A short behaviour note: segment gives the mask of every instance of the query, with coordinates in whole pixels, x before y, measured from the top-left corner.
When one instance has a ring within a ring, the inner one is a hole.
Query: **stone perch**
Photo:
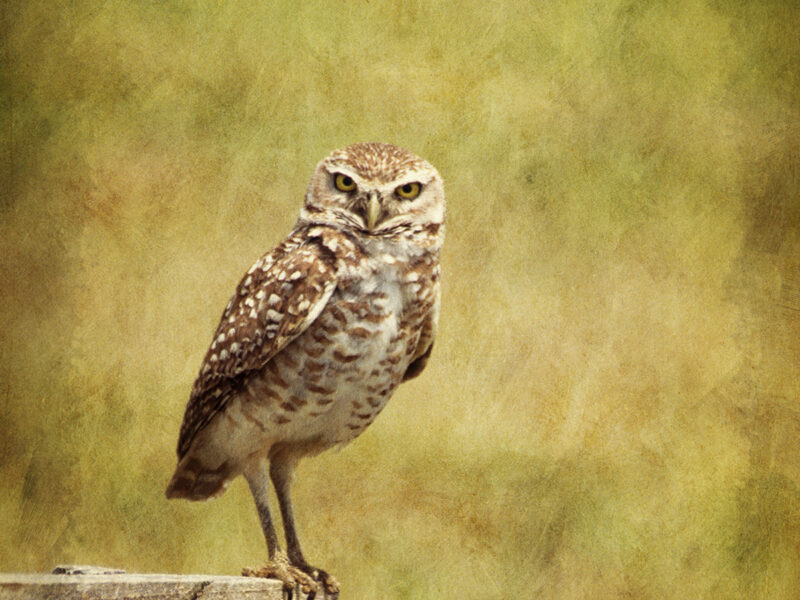
[[[127,573],[121,570],[98,567],[59,566],[51,574],[39,573],[0,573],[0,600],[79,600],[132,600],[136,599],[169,600],[284,600],[289,596],[284,594],[282,583],[278,580],[249,577],[205,575],[145,574]],[[293,594],[293,600],[306,600],[306,594]],[[317,600],[324,600],[324,594],[317,594]]]

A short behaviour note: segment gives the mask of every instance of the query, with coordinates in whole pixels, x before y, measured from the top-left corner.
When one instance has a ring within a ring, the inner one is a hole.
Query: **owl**
[[[318,164],[308,187],[298,221],[286,239],[259,260],[245,274],[224,311],[191,392],[179,434],[177,467],[166,491],[167,497],[200,500],[218,497],[239,474],[245,477],[254,498],[268,549],[267,565],[259,570],[245,569],[245,574],[279,578],[286,588],[337,595],[339,587],[333,576],[307,562],[296,533],[290,491],[293,473],[300,459],[352,441],[372,423],[400,384],[420,374],[430,357],[437,328],[440,300],[439,254],[444,238],[445,201],[442,178],[431,164],[402,148],[384,143],[359,143],[333,152]],[[284,526],[286,551],[281,549],[267,501],[270,481],[275,490]]]

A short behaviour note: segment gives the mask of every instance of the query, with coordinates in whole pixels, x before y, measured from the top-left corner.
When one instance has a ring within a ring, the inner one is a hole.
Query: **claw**
[[[305,594],[305,600],[315,600],[318,592],[322,592],[321,596],[326,600],[337,600],[340,588],[338,581],[324,570],[313,567],[304,561],[294,564],[290,562],[285,552],[278,550],[272,560],[267,561],[265,566],[257,568],[245,567],[242,571],[243,576],[257,577],[277,579],[283,583],[284,600],[302,600]]]
[[[340,586],[337,580],[331,575],[323,570],[310,565],[302,559],[294,563],[295,567],[308,575],[322,587],[317,587],[317,591],[322,591],[325,600],[337,600],[340,589]]]
[[[317,570],[318,572],[316,579],[319,583],[321,583],[325,591],[326,596],[333,600],[337,600],[340,589],[339,583],[333,576],[322,570]]]
[[[307,600],[314,600],[319,585],[311,576],[299,568],[291,564],[284,552],[278,550],[272,560],[268,560],[265,566],[257,568],[245,567],[242,571],[242,576],[277,579],[283,583],[284,596],[285,600],[293,600],[296,594],[297,600],[301,599],[304,593]]]

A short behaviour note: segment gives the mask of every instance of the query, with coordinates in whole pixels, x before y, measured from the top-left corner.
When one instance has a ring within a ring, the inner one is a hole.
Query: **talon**
[[[324,571],[319,571],[319,577],[317,579],[323,586],[327,595],[332,596],[332,600],[337,600],[340,589],[338,581],[331,575]]]
[[[336,600],[340,589],[338,581],[331,575],[325,571],[312,566],[302,560],[297,562],[293,565],[299,570],[305,573],[312,578],[317,583],[322,586],[322,590],[325,596],[326,600]],[[318,586],[315,592],[321,588]]]
[[[242,576],[276,579],[283,583],[283,595],[286,600],[301,599],[305,593],[308,600],[314,599],[319,584],[305,571],[290,563],[285,553],[278,551],[275,555],[265,566],[256,569],[247,567],[243,568]]]

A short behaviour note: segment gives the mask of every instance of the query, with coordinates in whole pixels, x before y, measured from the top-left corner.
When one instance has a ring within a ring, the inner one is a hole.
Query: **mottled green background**
[[[293,226],[312,167],[330,150],[356,141],[381,140],[404,145],[436,164],[445,179],[449,205],[441,328],[434,355],[422,377],[401,388],[377,422],[351,446],[302,463],[296,488],[298,519],[309,559],[337,574],[348,598],[731,598],[794,598],[800,584],[800,11],[794,1],[430,2],[230,2],[28,2],[2,2],[2,203],[0,207],[0,570],[48,570],[58,563],[93,563],[143,571],[235,573],[264,559],[264,544],[248,490],[242,479],[214,503],[167,502],[163,497],[185,400],[219,316],[241,274]]]

